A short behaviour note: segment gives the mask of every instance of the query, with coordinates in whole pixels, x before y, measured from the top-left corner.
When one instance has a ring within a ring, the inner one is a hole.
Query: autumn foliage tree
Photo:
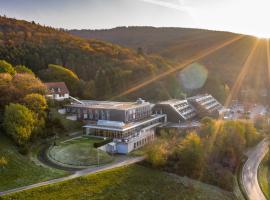
[[[170,157],[170,159],[174,160],[174,164],[173,164],[176,171],[180,174],[187,175],[191,177],[198,177],[203,159],[203,145],[201,141],[201,139],[196,133],[192,132],[187,135],[181,142],[178,147],[173,151]]]
[[[7,164],[8,164],[8,160],[3,156],[1,157],[0,158],[0,169],[4,169]]]
[[[32,73],[28,72],[28,67],[27,69],[24,65],[23,67],[19,67],[18,73],[12,75],[12,74],[7,72],[3,73],[0,73],[0,110],[4,108],[5,105],[11,102],[15,103],[20,102],[22,98],[26,95],[32,93],[37,93],[43,95],[46,93],[46,88],[44,84]],[[10,66],[11,66],[12,70],[16,71],[15,70],[12,66],[12,65],[4,61],[3,62],[5,63]]]
[[[256,144],[261,138],[252,124],[247,122],[239,121],[219,121],[208,118],[201,119],[202,127],[198,130],[182,135],[174,131],[161,132],[159,138],[152,144],[148,147],[146,153],[148,162],[154,167],[158,167],[170,172],[176,173],[182,176],[187,176],[207,182],[221,187],[230,191],[233,189],[233,184],[235,169],[239,166],[242,155],[246,148]]]
[[[42,116],[44,115],[44,111],[48,108],[47,102],[44,96],[41,95],[36,93],[30,93],[32,94],[28,94],[23,98],[23,102],[27,108],[28,107],[31,110],[38,114]]]
[[[12,65],[4,60],[0,60],[0,73],[10,73],[8,74],[13,75],[17,72],[16,71],[12,66]]]
[[[157,167],[161,167],[165,165],[167,160],[168,152],[168,144],[163,140],[158,139],[157,141],[149,146],[146,151],[148,163],[149,161],[153,166]]]
[[[18,104],[16,104],[10,103],[12,104],[7,105],[5,109],[4,120],[3,124],[5,129],[6,133],[12,137],[15,142],[19,145],[24,145],[28,143],[32,135],[36,122],[36,118],[35,113],[34,113],[26,107],[22,105]]]
[[[15,69],[17,73],[28,73],[34,75],[34,74],[31,69],[30,69],[23,65],[19,65],[15,66]]]

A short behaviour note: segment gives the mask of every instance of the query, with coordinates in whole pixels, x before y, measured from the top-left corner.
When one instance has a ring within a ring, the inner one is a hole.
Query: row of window
[[[121,139],[123,138],[127,138],[134,135],[144,128],[150,126],[159,122],[164,122],[164,118],[158,118],[160,119],[156,119],[147,123],[143,124],[142,125],[124,132],[108,130],[96,129],[91,129],[91,134],[96,136],[105,137]]]
[[[146,144],[147,144],[154,139],[154,134],[151,135],[146,137],[134,143],[134,149],[140,148],[141,147],[145,145]]]
[[[186,102],[185,102],[183,103],[182,103],[174,105],[174,107],[178,109],[178,108],[182,108],[190,105]]]

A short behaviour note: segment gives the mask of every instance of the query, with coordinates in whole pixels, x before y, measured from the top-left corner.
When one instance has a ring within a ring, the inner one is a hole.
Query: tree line
[[[202,126],[199,130],[190,132],[184,135],[182,135],[173,130],[167,131],[161,131],[160,136],[153,144],[146,148],[147,162],[154,167],[158,168],[184,176],[188,176],[192,178],[198,179],[220,187],[227,190],[232,191],[234,186],[234,175],[241,161],[244,150],[248,147],[252,146],[261,139],[261,135],[259,135],[254,127],[251,123],[240,121],[218,121],[208,118],[204,118],[202,121]]]

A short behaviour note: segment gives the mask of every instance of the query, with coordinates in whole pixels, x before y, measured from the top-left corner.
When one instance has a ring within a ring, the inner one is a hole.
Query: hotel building
[[[151,110],[152,106],[149,102],[139,99],[135,102],[123,102],[101,101],[81,101],[82,103],[71,104],[66,106],[66,110],[67,114],[75,114],[78,119],[87,121],[85,126],[83,126],[85,134],[98,137],[111,138],[114,141],[106,145],[106,150],[111,153],[119,153],[126,154],[151,142],[155,137],[156,127],[157,127],[163,124],[167,121],[165,114],[154,114],[153,116]]]

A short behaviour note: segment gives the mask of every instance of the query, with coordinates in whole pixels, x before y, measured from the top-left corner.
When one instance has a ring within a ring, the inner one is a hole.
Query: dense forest
[[[43,81],[65,81],[71,91],[71,95],[86,99],[109,99],[117,96],[130,88],[159,74],[175,67],[179,64],[195,55],[227,40],[237,35],[232,33],[203,30],[174,28],[130,27],[122,27],[109,30],[74,30],[70,31],[42,26],[33,22],[0,17],[0,59],[5,60],[13,65],[24,65],[32,70]],[[232,87],[249,54],[252,47],[256,41],[254,37],[244,36],[243,38],[196,62],[206,73],[201,76],[201,70],[192,68],[188,74],[188,84],[183,83],[181,79],[182,72],[172,74],[126,96],[121,96],[121,101],[141,97],[151,101],[157,101],[172,98],[177,98],[202,92],[208,92],[212,94],[222,102],[226,99],[226,96]],[[265,91],[270,81],[264,76],[267,72],[266,44],[262,39],[259,44],[249,71],[239,94],[239,98],[257,101],[266,101]],[[185,85],[193,85],[200,78],[204,79],[198,87],[186,89]]]
[[[165,28],[143,27],[119,27],[114,29],[102,30],[71,30],[70,33],[84,38],[93,39],[98,39],[107,41],[122,45],[134,49],[141,49],[147,54],[156,54],[175,62],[180,63],[204,50],[206,50],[217,44],[236,36],[238,35],[233,33],[206,30],[182,28]],[[221,95],[223,87],[231,88],[235,82],[237,77],[245,62],[252,48],[256,41],[256,38],[251,36],[244,36],[243,38],[233,43],[198,61],[203,66],[207,69],[208,73],[207,81],[199,91],[207,91],[211,93],[221,101],[225,98]],[[266,52],[267,44],[264,40],[260,40],[258,47],[250,64],[250,69],[241,89],[244,92],[239,93],[239,98],[257,101],[263,101],[267,100],[265,93],[266,89],[269,85],[269,78],[264,75],[268,73],[267,62],[267,54]],[[190,91],[196,93],[198,90]]]
[[[13,65],[25,65],[38,75],[44,81],[71,81],[67,83],[70,86],[71,94],[83,98],[94,98],[98,99],[111,97],[117,94],[140,81],[142,77],[151,77],[172,67],[172,63],[156,55],[146,55],[141,51],[132,50],[106,42],[84,39],[77,37],[65,32],[65,31],[39,25],[34,22],[28,22],[4,17],[0,17],[0,59],[5,60]],[[164,91],[160,88],[153,93],[152,97],[159,97]],[[66,72],[65,77],[71,75],[71,79],[63,77]],[[77,77],[73,81],[72,77]]]

